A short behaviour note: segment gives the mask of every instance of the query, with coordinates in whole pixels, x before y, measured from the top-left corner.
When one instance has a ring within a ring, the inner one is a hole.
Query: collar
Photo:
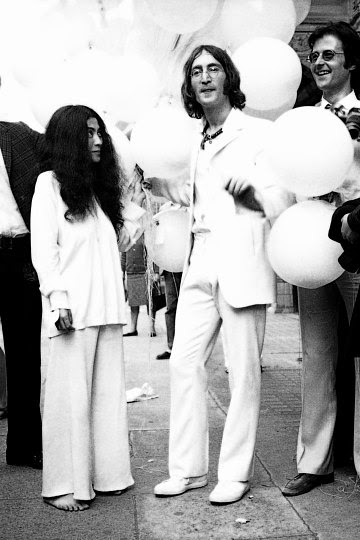
[[[354,91],[354,90],[351,92],[346,96],[334,104],[337,108],[337,106],[342,106],[347,110],[348,110],[355,106],[358,102],[358,100]],[[322,108],[324,108],[328,105],[332,106],[323,96],[322,98],[319,105]]]
[[[238,129],[242,129],[245,125],[247,117],[241,110],[236,108],[232,108],[229,113],[222,127],[224,134],[230,130]],[[202,136],[203,131],[205,127],[207,121],[205,117],[199,120],[198,129],[199,134]]]

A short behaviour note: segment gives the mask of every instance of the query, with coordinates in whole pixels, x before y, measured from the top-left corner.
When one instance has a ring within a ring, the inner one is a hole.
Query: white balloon
[[[277,109],[288,103],[298,89],[302,77],[301,63],[295,51],[288,45],[278,39],[263,37],[248,40],[233,53],[232,58],[240,73],[241,81],[241,88],[245,95],[247,107],[257,110],[270,110]],[[264,54],[266,50],[267,59],[264,63]]]
[[[131,138],[131,146],[134,157],[139,166],[143,169],[146,176],[164,178],[171,178],[179,175],[183,170],[189,166],[191,147],[191,140],[193,128],[193,123],[186,114],[184,110],[169,104],[162,104],[140,119],[133,127]]]
[[[290,110],[279,117],[273,124],[271,134],[265,142],[264,154],[277,175],[279,183],[287,189],[299,195],[310,196],[318,196],[331,192],[341,185],[349,168],[352,164],[354,152],[352,141],[348,131],[342,121],[330,112],[322,108],[305,106]]]
[[[121,165],[126,176],[128,180],[131,180],[136,164],[135,160],[132,153],[129,140],[126,136],[120,129],[113,125],[107,123],[107,130],[112,140],[114,147],[119,159]]]
[[[136,119],[147,110],[153,107],[158,98],[159,86],[159,81],[154,69],[146,62],[140,58],[125,56],[116,57],[97,50],[91,49],[77,55],[63,64],[62,68],[47,74],[30,88],[30,99],[34,114],[42,125],[46,124],[53,112],[60,106],[67,104],[83,104],[95,109],[99,114],[110,119],[114,124],[121,119],[128,122]],[[143,79],[146,83],[139,84],[139,79]]]
[[[112,54],[123,54],[124,52],[126,41],[132,26],[130,21],[120,16],[105,17],[100,23],[99,27],[95,33],[92,42],[94,47],[99,50]]]
[[[295,30],[296,18],[296,14],[293,2],[289,0],[225,0],[220,21],[224,34],[231,49],[233,50],[250,39],[258,37],[268,37],[277,38],[287,43],[291,40]],[[261,71],[265,65],[264,59],[266,56],[268,62],[270,58],[265,49],[264,52],[263,60],[260,66],[255,66],[255,69]]]
[[[311,6],[311,0],[293,0],[296,13],[296,26],[300,25],[305,19],[309,13]]]
[[[161,211],[153,217],[153,225],[151,229],[150,238],[145,236],[147,243],[147,248],[153,261],[162,269],[172,272],[182,272],[184,265],[189,232],[190,215],[186,208],[182,207],[181,209],[172,208]]]
[[[341,245],[328,238],[328,232],[332,215],[335,207],[324,201],[304,201],[289,208],[280,215],[273,226],[268,240],[268,254],[270,262],[275,272],[286,282],[302,287],[312,289],[328,284],[338,278],[344,271],[338,262],[338,258],[343,251]]]
[[[114,95],[114,100],[110,108],[111,113],[119,120],[130,122],[136,121],[140,118],[156,104],[160,95],[160,81],[155,69],[150,63],[138,56],[128,54],[117,58],[117,71],[116,75],[118,83],[116,88],[110,93]]]
[[[10,53],[10,62],[13,74],[21,84],[30,85],[45,74],[80,51],[88,48],[95,31],[95,26],[90,16],[74,6],[69,7],[65,4],[59,9],[52,9],[43,14],[36,21],[31,21],[17,34],[17,38],[9,49]]]
[[[295,103],[297,98],[296,92],[285,104],[277,108],[265,110],[253,109],[246,105],[243,111],[247,115],[259,118],[262,118],[273,121],[280,117],[283,113],[288,111],[292,109]]]
[[[216,9],[218,0],[164,0],[146,0],[149,10],[150,15],[157,24],[169,32],[174,32],[178,34],[193,32],[205,26],[213,15]]]

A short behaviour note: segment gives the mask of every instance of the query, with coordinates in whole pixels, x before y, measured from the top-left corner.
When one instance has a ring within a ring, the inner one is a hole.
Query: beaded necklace
[[[218,131],[211,135],[207,134],[206,132],[209,127],[209,123],[206,123],[206,124],[202,132],[203,139],[202,140],[200,145],[202,150],[204,150],[206,141],[210,143],[208,144],[212,144],[212,140],[216,138],[218,136],[223,132],[223,129],[221,127]]]

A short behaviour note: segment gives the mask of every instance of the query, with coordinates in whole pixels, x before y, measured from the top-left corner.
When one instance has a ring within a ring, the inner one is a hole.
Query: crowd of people
[[[97,112],[84,105],[67,105],[54,112],[43,135],[20,123],[0,122],[0,310],[6,359],[8,425],[6,463],[43,468],[43,500],[61,510],[85,511],[98,492],[117,496],[133,484],[129,453],[124,371],[123,336],[136,336],[138,306],[148,304],[143,243],[145,190],[151,190],[153,179],[136,177],[129,188],[104,122]],[[224,429],[218,465],[218,483],[209,496],[211,504],[229,504],[240,500],[248,490],[253,468],[260,405],[261,377],[260,362],[266,323],[266,306],[276,301],[275,277],[265,250],[272,220],[296,201],[296,197],[266,177],[252,174],[271,129],[271,121],[244,115],[246,97],[241,90],[241,76],[227,52],[214,45],[196,46],[185,64],[182,97],[185,109],[196,125],[189,178],[181,188],[162,178],[163,195],[174,203],[189,202],[191,223],[183,273],[164,272],[167,304],[166,319],[168,348],[157,359],[170,359],[170,391],[169,478],[154,487],[157,497],[174,496],[207,485],[208,463],[207,364],[221,328],[226,349],[231,399]],[[360,474],[360,356],[356,325],[360,314],[358,295],[360,258],[356,258],[360,237],[360,142],[354,141],[354,163],[341,187],[321,197],[334,205],[333,238],[348,247],[356,262],[334,282],[316,289],[298,289],[303,361],[302,408],[297,450],[298,474],[282,489],[285,496],[298,496],[334,479],[334,436],[341,391],[336,387],[339,363],[355,366],[346,391],[354,387],[354,465]],[[315,30],[309,38],[311,72],[321,106],[333,114],[360,107],[360,37],[348,23],[336,22]],[[46,380],[42,422],[40,412],[40,338],[42,317],[50,339],[50,354]],[[124,286],[119,252],[123,253],[123,267],[127,275],[127,294],[133,309],[129,333],[122,334],[126,319]]]

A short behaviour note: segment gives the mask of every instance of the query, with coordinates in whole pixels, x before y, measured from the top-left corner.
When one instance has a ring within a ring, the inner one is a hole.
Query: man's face
[[[325,61],[321,54],[319,55],[315,63],[310,65],[317,87],[325,93],[331,91],[338,92],[350,85],[350,77],[352,66],[345,67],[345,54],[335,54],[331,60]],[[338,53],[342,53],[344,52],[341,40],[332,35],[325,35],[314,43],[312,51],[313,53],[321,53],[326,50],[331,50]]]
[[[224,95],[224,85],[226,78],[225,73],[220,63],[210,54],[204,50],[194,61],[191,70],[191,85],[197,101],[204,109],[208,108],[221,107],[223,104],[228,102],[228,96]]]

